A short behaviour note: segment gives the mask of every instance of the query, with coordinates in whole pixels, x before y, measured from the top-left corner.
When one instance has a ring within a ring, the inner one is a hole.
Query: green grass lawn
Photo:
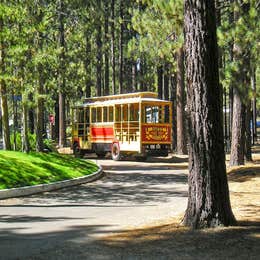
[[[89,161],[82,160],[66,155],[62,155],[55,153],[33,153],[27,154],[19,152],[9,151],[0,151],[0,189],[4,189],[27,186],[35,185],[70,179],[90,174],[94,172],[98,169],[97,165]]]

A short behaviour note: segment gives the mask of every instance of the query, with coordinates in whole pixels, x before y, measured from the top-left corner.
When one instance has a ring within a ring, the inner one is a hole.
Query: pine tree
[[[214,2],[209,0],[185,0],[184,20],[185,26],[185,44],[187,75],[187,96],[189,132],[190,137],[189,160],[189,173],[188,182],[189,186],[188,199],[188,203],[184,218],[184,225],[195,228],[212,227],[223,225],[227,226],[235,223],[235,219],[231,210],[226,172],[223,133],[223,127],[221,119],[221,115],[220,90],[218,72],[218,59],[215,12]]]

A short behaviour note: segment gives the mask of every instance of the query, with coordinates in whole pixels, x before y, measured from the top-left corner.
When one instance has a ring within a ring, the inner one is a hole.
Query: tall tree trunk
[[[55,98],[55,103],[54,108],[55,112],[55,116],[54,120],[55,118],[54,131],[54,139],[59,142],[59,121],[60,123],[59,116],[59,97],[58,94]]]
[[[36,150],[37,152],[41,152],[44,150],[43,141],[43,134],[44,114],[44,101],[43,97],[44,91],[44,84],[43,69],[43,65],[41,64],[39,64],[37,70],[38,68],[38,85],[37,92],[38,96],[37,99],[36,118]],[[39,40],[42,41],[42,39]],[[42,47],[43,46],[39,47],[42,48]]]
[[[157,67],[157,77],[158,93],[158,98],[161,99],[162,99],[163,85],[163,66],[159,64]]]
[[[231,149],[230,162],[230,166],[243,165],[244,163],[244,158],[245,136],[245,107],[242,102],[240,95],[237,89],[234,86],[233,91],[233,103],[232,108],[233,106],[232,127],[232,134]]]
[[[221,22],[222,24],[221,17],[221,1],[219,0],[215,0],[216,12],[216,24],[217,28],[221,27]],[[223,76],[222,77],[223,73],[222,74],[224,64],[223,61],[223,56],[224,58],[222,47],[220,46],[218,46],[218,59],[219,71],[219,75],[221,78],[222,80]],[[225,94],[224,91],[222,83],[220,81],[220,86],[221,96],[220,94],[221,101],[221,105],[222,109],[221,112],[222,118],[224,117],[223,108],[225,107],[224,103],[224,99],[226,96],[224,97]],[[226,129],[226,125],[225,123],[224,125],[224,138],[225,149],[226,151],[227,138]],[[226,118],[226,114],[225,112],[225,116]],[[226,123],[226,121],[222,121],[224,122]]]
[[[91,38],[90,36],[92,32],[91,32],[90,28],[88,28],[85,33],[85,39],[86,43],[85,54],[86,55],[85,60],[85,65],[86,79],[85,83],[86,89],[85,93],[86,97],[91,97],[91,46]]]
[[[22,124],[23,128],[22,133],[22,151],[26,153],[29,153],[30,149],[29,139],[28,134],[28,107],[26,98],[23,98],[22,111],[22,119],[23,117]]]
[[[96,92],[97,96],[101,96],[102,94],[102,44],[101,33],[102,33],[101,29],[101,25],[99,22],[97,26],[96,43],[97,48],[96,61]],[[101,6],[101,1],[99,0],[97,2],[98,9],[100,12]],[[95,19],[99,19],[101,18],[97,18]]]
[[[169,64],[165,64],[164,67],[163,82],[163,99],[165,100],[169,100]]]
[[[64,147],[66,144],[66,137],[65,130],[66,132],[65,119],[65,99],[64,94],[60,92],[59,95],[59,147]]]
[[[123,21],[124,17],[123,10],[123,6],[124,0],[120,0],[120,19],[121,21],[120,26],[119,43],[119,93],[122,94],[123,92],[123,75],[124,71],[123,69],[124,65],[123,60],[124,60],[123,47],[123,35],[124,23]]]
[[[257,117],[256,100],[256,72],[254,66],[251,71],[251,83],[253,92],[252,107],[252,122],[253,136],[252,141],[253,139],[253,145],[257,140],[257,124],[256,126],[257,121]]]
[[[141,81],[140,84],[140,90],[143,91],[147,91],[148,89],[147,83],[146,80],[147,67],[146,64],[146,59],[144,55],[142,55],[141,59],[140,74]]]
[[[65,43],[64,22],[64,17],[65,9],[63,0],[59,0],[59,42],[61,50],[60,58],[59,71],[59,147],[64,147],[66,144],[66,126],[65,121],[66,123],[65,102],[65,90],[66,86],[65,73]]]
[[[16,151],[17,149],[17,142],[16,138],[17,136],[18,120],[17,109],[18,111],[17,107],[18,103],[17,105],[16,95],[15,97],[14,92],[12,92],[12,96],[13,110],[13,150]]]
[[[111,0],[111,34],[111,58],[112,76],[112,93],[115,94],[116,94],[116,88],[115,73],[116,75],[115,66],[115,17],[114,13],[115,5],[115,1],[113,0]]]
[[[10,135],[9,125],[9,121],[7,99],[7,92],[5,82],[3,78],[0,82],[0,88],[1,102],[2,120],[2,127],[3,145],[3,149],[7,150],[11,150]],[[4,66],[1,63],[0,67]]]
[[[249,55],[244,56],[244,62],[245,66],[243,66],[244,72],[244,84],[245,89],[248,93],[244,96],[246,97],[245,106],[245,153],[245,157],[246,161],[252,161],[252,139],[250,125],[252,122],[251,98],[249,95],[249,90],[251,86],[251,76],[250,78],[251,72],[250,52],[248,49],[247,54]]]
[[[86,29],[85,38],[86,43],[85,54],[86,54],[85,61],[85,65],[86,79],[85,84],[86,88],[85,95],[87,98],[90,97],[91,97],[91,46],[92,48],[90,38],[91,32],[89,28],[87,31]]]
[[[104,85],[104,95],[109,95],[109,52],[108,43],[109,45],[108,29],[109,22],[108,20],[109,18],[109,14],[108,10],[109,10],[108,6],[108,2],[106,0],[105,3],[105,20],[104,29],[105,37],[104,35],[105,43],[105,68]]]
[[[229,149],[231,149],[232,130],[233,114],[233,105],[234,101],[233,92],[233,83],[231,80],[229,87]],[[234,48],[234,44],[233,40],[232,40],[229,45],[229,61],[231,64],[234,60],[233,50]],[[230,24],[234,23],[234,14],[232,9],[229,13],[229,22]],[[229,0],[229,1],[230,6],[234,6],[233,5],[234,0]]]
[[[185,106],[184,99],[185,101],[184,94],[184,55],[183,48],[180,48],[177,53],[177,89],[176,93],[177,111],[176,110],[177,118],[177,153],[180,154],[187,154],[187,147],[185,129],[185,117],[184,110]]]
[[[8,109],[7,98],[7,93],[5,80],[2,78],[0,81],[0,91],[1,101],[2,121],[2,127],[3,145],[3,149],[7,150],[11,150],[10,136],[9,121]],[[4,75],[5,71],[5,44],[1,38],[0,45],[0,74]],[[0,31],[3,31],[4,24],[2,19],[0,16]]]
[[[226,88],[223,88],[223,92],[224,98],[223,102],[224,108],[224,133],[225,147],[225,151],[228,152],[230,151],[230,134],[229,129],[228,114],[227,97],[227,93]]]
[[[29,132],[30,134],[34,134],[35,132],[35,116],[34,109],[31,107],[30,106],[28,111],[29,127]],[[33,94],[31,93],[29,93],[28,98],[30,103],[33,103]]]
[[[248,100],[245,113],[245,155],[246,161],[251,162],[252,160],[252,148],[251,150],[252,144],[252,140],[250,126],[250,122],[252,118],[251,107],[251,100]]]
[[[177,77],[175,72],[171,77],[171,85],[170,83],[171,89],[171,96],[170,100],[172,101],[172,147],[173,151],[175,151],[177,147],[177,101],[177,86],[176,88],[177,82],[176,84],[177,80],[176,79]]]
[[[135,61],[133,61],[132,64],[132,85],[131,83],[132,87],[132,92],[136,92],[137,90],[137,86],[136,75],[137,73]]]
[[[238,70],[233,74],[234,79],[233,92],[233,105],[232,128],[232,139],[231,143],[230,166],[244,165],[245,145],[245,122],[246,104],[248,97],[248,89],[250,84],[246,74],[249,74],[250,67],[249,64],[249,50],[245,49],[242,45],[239,39],[235,39],[233,49],[234,60],[238,66]],[[234,21],[238,21],[241,15],[244,15],[249,12],[249,4],[244,2],[241,6],[241,11],[234,11]]]
[[[188,118],[190,139],[189,160],[189,173],[188,182],[189,186],[188,197],[188,203],[184,218],[183,224],[194,228],[213,227],[221,225],[227,226],[235,223],[235,219],[230,206],[229,192],[226,173],[223,133],[223,124],[221,114],[222,109],[220,101],[221,89],[220,91],[218,72],[218,56],[216,30],[215,10],[214,1],[208,0],[185,0],[184,18],[185,28],[185,42],[187,75],[187,100],[189,116]]]
[[[38,84],[37,88],[36,105],[36,150],[37,152],[41,152],[44,150],[43,141],[44,115],[44,101],[43,97],[44,93],[44,80],[45,82],[44,73],[44,69],[43,64],[39,61],[36,67],[38,79],[37,85]],[[43,17],[42,2],[41,0],[38,4],[39,4],[38,9],[36,13],[37,24],[39,24],[43,21]],[[41,31],[37,32],[37,46],[41,52],[43,49],[43,35]]]

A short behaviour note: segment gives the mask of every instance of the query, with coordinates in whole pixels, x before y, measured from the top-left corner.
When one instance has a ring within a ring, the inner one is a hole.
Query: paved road
[[[87,244],[99,237],[113,232],[120,231],[139,226],[152,224],[179,214],[185,210],[187,199],[187,171],[184,165],[173,165],[166,158],[163,163],[154,161],[145,163],[124,161],[120,162],[114,162],[110,160],[98,160],[97,162],[103,166],[105,173],[105,177],[93,183],[68,188],[57,191],[20,198],[4,200],[0,201],[0,259],[27,259],[32,256],[45,254],[48,250],[52,251],[70,245]]]

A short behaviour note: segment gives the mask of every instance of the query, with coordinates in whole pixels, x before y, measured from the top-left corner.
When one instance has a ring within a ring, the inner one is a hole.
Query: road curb
[[[98,164],[99,170],[89,175],[80,177],[78,178],[68,180],[60,181],[48,184],[43,184],[31,186],[28,186],[17,188],[8,189],[0,190],[0,199],[5,199],[9,198],[25,196],[44,192],[51,191],[76,185],[77,185],[94,181],[98,179],[103,176],[103,171],[102,167]]]

